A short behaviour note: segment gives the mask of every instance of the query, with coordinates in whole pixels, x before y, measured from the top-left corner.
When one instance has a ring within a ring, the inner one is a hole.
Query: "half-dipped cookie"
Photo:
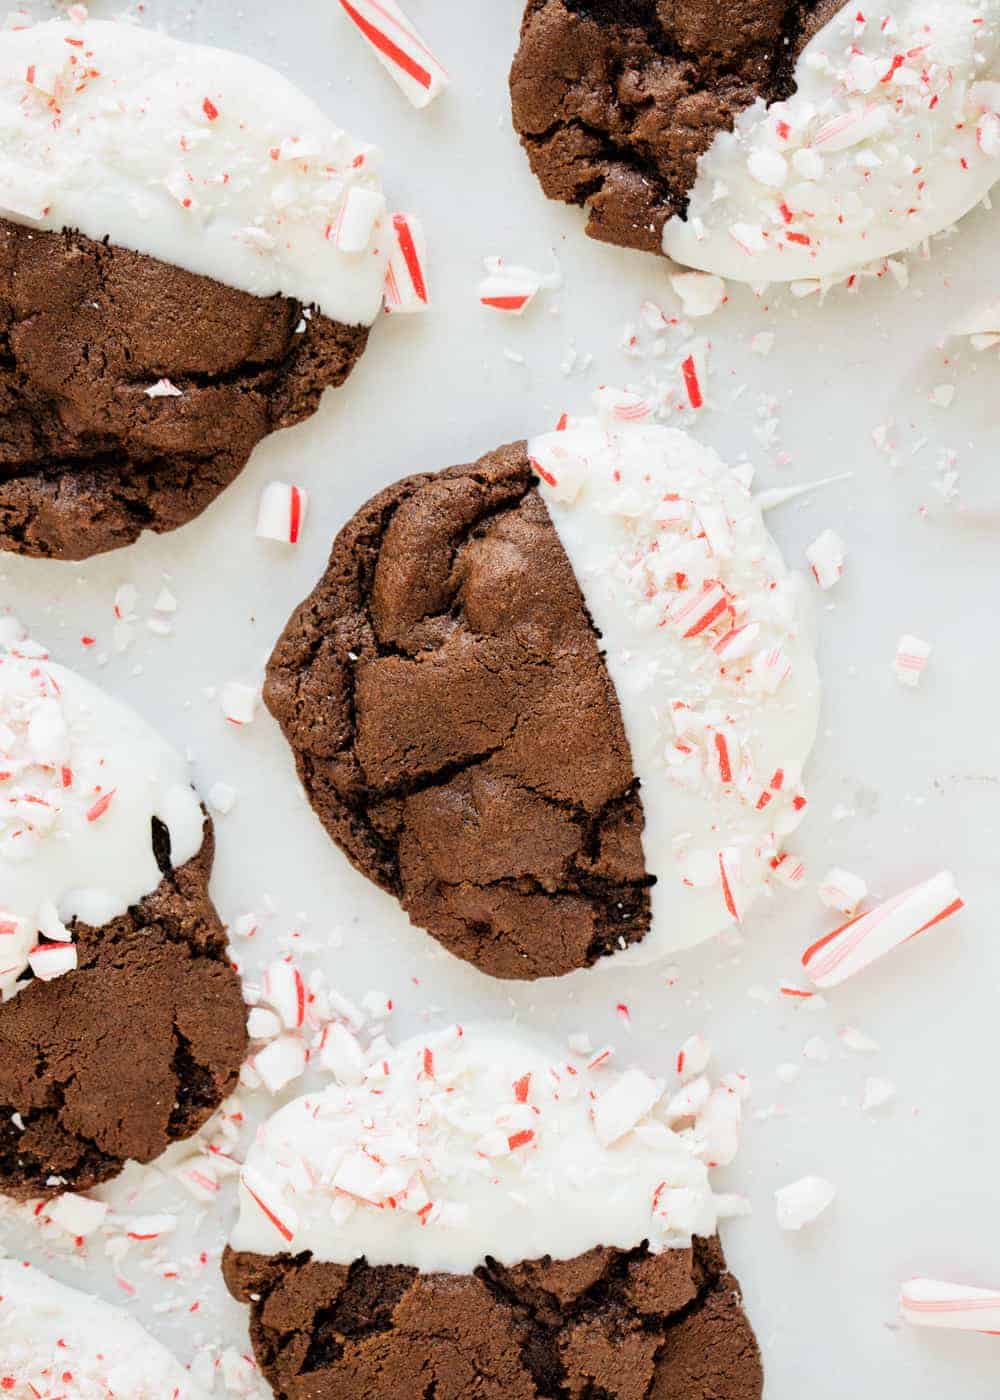
[[[342,384],[362,352],[381,304],[386,261],[385,207],[376,149],[356,143],[281,74],[238,54],[182,43],[127,23],[56,21],[0,34],[0,447],[0,549],[72,560],[129,544],[144,530],[166,532],[193,519],[235,478],[262,437],[312,414],[324,388]]]
[[[11,1400],[147,1400],[202,1400],[206,1393],[191,1380],[186,1370],[126,1312],[56,1281],[25,1262],[0,1259],[0,1392]]]
[[[817,729],[818,682],[803,580],[788,571],[745,484],[713,453],[680,432],[653,425],[642,401],[606,390],[599,418],[490,453],[475,463],[401,481],[366,504],[337,537],[324,577],[291,619],[270,660],[265,697],[295,753],[300,779],[327,831],[363,873],[400,899],[410,917],[452,952],[498,978],[562,975],[608,957],[645,961],[700,941],[738,921],[767,886],[805,806],[800,777]]]
[[[547,196],[589,208],[588,234],[625,247],[666,254],[691,266],[748,282],[841,277],[872,261],[901,252],[948,227],[982,200],[1000,174],[1000,121],[996,79],[1000,71],[1000,7],[995,0],[895,0],[873,11],[834,0],[614,0],[528,0],[511,78],[514,124]]]
[[[236,1085],[246,1046],[245,1012],[238,978],[227,960],[226,937],[207,890],[213,855],[212,827],[190,785],[184,761],[137,714],[26,642],[0,655],[0,1193],[25,1198],[87,1189],[118,1174],[128,1159],[149,1162],[174,1142],[194,1134]]]
[[[723,1087],[710,1092],[696,1118],[691,1093],[669,1094],[664,1083],[635,1068],[622,1073],[568,1061],[555,1043],[511,1027],[473,1026],[415,1039],[337,1084],[284,1106],[261,1129],[241,1175],[239,1216],[222,1267],[232,1293],[250,1305],[250,1335],[261,1370],[281,1400],[387,1400],[432,1395],[441,1400],[532,1400],[545,1396],[645,1400],[759,1400],[762,1378],[758,1348],[715,1232],[724,1204],[711,1190],[706,1162],[721,1148],[714,1127],[739,1119],[738,1096]]]

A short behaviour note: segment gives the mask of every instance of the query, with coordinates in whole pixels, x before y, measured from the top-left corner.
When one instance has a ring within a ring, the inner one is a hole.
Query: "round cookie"
[[[738,920],[768,886],[787,834],[802,817],[801,771],[815,737],[819,691],[802,580],[788,573],[746,488],[718,458],[681,433],[643,423],[649,407],[608,390],[601,395],[602,418],[488,454],[477,463],[399,482],[368,503],[337,537],[325,575],[292,617],[270,660],[264,697],[292,746],[305,790],[329,833],[362,872],[400,899],[410,918],[454,953],[495,977],[558,976],[603,959],[646,961],[702,940]]]
[[[212,828],[188,782],[185,763],[136,714],[25,643],[20,651],[0,652],[0,1078],[0,1192],[24,1199],[89,1188],[118,1174],[128,1159],[147,1162],[198,1130],[236,1085],[246,1046],[245,1010],[238,978],[227,960],[226,936],[207,892],[213,854]]]
[[[739,0],[723,8],[703,0],[529,0],[511,76],[514,123],[547,196],[589,208],[588,234],[622,246],[665,254],[696,268],[750,282],[842,277],[871,261],[901,252],[951,225],[984,197],[1000,174],[1000,134],[994,78],[1000,69],[1000,5],[969,0],[898,0],[872,15],[836,0]]]
[[[25,1262],[0,1259],[0,1391],[11,1400],[44,1400],[48,1396],[67,1400],[168,1400],[205,1400],[205,1392],[193,1383],[185,1369],[133,1319],[120,1309],[53,1280]]]
[[[125,23],[56,21],[0,35],[0,328],[7,350],[0,371],[0,548],[31,555],[75,560],[129,544],[146,529],[164,533],[193,519],[235,478],[262,437],[313,414],[324,389],[342,384],[362,352],[381,305],[386,259],[385,210],[377,150],[355,143],[283,77],[241,55],[185,44]]]
[[[289,1400],[379,1400],[431,1392],[441,1400],[558,1395],[630,1400],[759,1400],[763,1380],[756,1342],[714,1230],[719,1210],[702,1160],[713,1152],[700,1126],[667,1101],[664,1084],[635,1069],[620,1073],[568,1064],[555,1043],[510,1027],[481,1026],[412,1040],[353,1080],[287,1104],[262,1128],[241,1176],[240,1212],[222,1267],[234,1296],[250,1304],[254,1354],[275,1394]]]

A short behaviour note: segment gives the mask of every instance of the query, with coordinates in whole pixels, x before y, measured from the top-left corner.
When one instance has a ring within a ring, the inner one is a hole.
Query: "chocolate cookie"
[[[204,842],[198,856],[173,870],[164,826],[154,822],[149,836],[164,874],[159,888],[122,916],[97,929],[75,920],[70,926],[79,961],[75,972],[50,981],[33,978],[0,1008],[0,1192],[22,1199],[52,1195],[61,1190],[84,1191],[119,1174],[128,1159],[146,1163],[160,1155],[170,1144],[193,1135],[235,1088],[246,1049],[245,1012],[239,980],[228,961],[225,933],[207,892],[214,847],[210,823],[206,818]]]
[[[194,519],[237,477],[262,437],[312,415],[325,388],[343,384],[366,345],[369,330],[316,315],[304,320],[302,304],[286,298],[254,296],[141,254],[75,233],[39,232],[0,219],[0,549],[72,561],[130,544],[145,530],[165,533]]]
[[[758,1400],[763,1388],[758,1347],[717,1239],[696,1239],[692,1248],[651,1255],[645,1246],[628,1251],[598,1248],[567,1262],[547,1258],[506,1268],[491,1260],[473,1275],[421,1274],[409,1267],[370,1267],[362,1258],[349,1267],[314,1262],[308,1254],[270,1257],[226,1250],[222,1270],[231,1293],[251,1306],[251,1334],[256,1360],[280,1400],[379,1400],[464,1400],[473,1393],[485,1400],[534,1400],[542,1396],[600,1400]]]
[[[527,979],[564,974],[602,960],[653,961],[739,924],[782,869],[785,841],[806,812],[801,776],[818,728],[819,690],[806,581],[788,570],[744,481],[689,435],[652,423],[650,404],[605,387],[598,418],[567,420],[557,430],[434,476],[411,477],[377,496],[340,532],[321,583],[292,617],[269,663],[264,697],[293,748],[304,788],[328,831],[363,873],[399,898],[411,919],[453,952],[493,976]]]
[[[264,697],[291,745],[306,793],[330,835],[364,874],[400,900],[412,920],[454,953],[496,977],[527,978],[567,973],[642,937],[649,924],[648,884],[641,843],[642,809],[619,707],[575,576],[537,490],[523,442],[491,452],[474,464],[409,478],[375,496],[339,534],[321,583],[292,617],[269,662]]]
[[[761,98],[768,105],[791,94],[796,57],[815,32],[842,8],[843,0],[735,0],[723,6],[708,0],[528,0],[510,80],[514,125],[547,197],[589,208],[587,234],[602,241],[660,254],[665,224],[673,215],[684,216],[701,157],[720,132],[732,131],[737,116]]]

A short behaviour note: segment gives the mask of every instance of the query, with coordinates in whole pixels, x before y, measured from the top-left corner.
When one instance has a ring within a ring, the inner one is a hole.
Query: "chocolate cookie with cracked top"
[[[467,466],[406,479],[373,498],[339,534],[323,579],[292,617],[269,662],[264,696],[291,744],[307,794],[329,833],[364,874],[400,899],[410,918],[456,954],[497,977],[531,978],[568,972],[643,936],[649,921],[648,884],[641,846],[642,809],[618,705],[577,581],[535,485],[524,443],[502,448]]]
[[[760,99],[769,104],[787,97],[793,88],[795,60],[812,35],[841,9],[845,0],[735,0],[723,7],[711,0],[528,0],[510,80],[514,126],[547,197],[588,208],[587,233],[595,239],[643,251],[662,253],[664,225],[675,216],[684,216],[702,157],[720,133],[731,131],[738,116]]]
[[[281,1108],[262,1128],[241,1176],[239,1217],[222,1265],[232,1295],[250,1305],[250,1334],[258,1364],[280,1400],[446,1400],[556,1397],[616,1400],[760,1400],[762,1375],[757,1345],[714,1229],[715,1209],[705,1166],[693,1156],[693,1140],[674,1133],[662,1083],[640,1072],[592,1071],[581,1058],[569,1070],[560,1046],[511,1027],[472,1026],[410,1041],[362,1076],[343,1062],[341,1084]]]
[[[759,1400],[763,1387],[759,1352],[734,1278],[727,1272],[717,1239],[697,1241],[693,1248],[652,1256],[644,1246],[630,1251],[598,1248],[568,1262],[545,1258],[506,1269],[489,1260],[473,1275],[421,1274],[414,1268],[368,1265],[362,1258],[350,1266],[322,1264],[306,1254],[269,1257],[226,1250],[222,1270],[231,1293],[251,1307],[251,1340],[260,1369],[280,1400],[463,1400],[474,1391],[485,1400],[537,1400],[538,1396],[617,1400]]]
[[[0,548],[48,558],[79,559],[130,544],[144,531],[168,532],[194,519],[235,479],[262,438],[313,414],[325,389],[342,385],[362,353],[382,302],[388,235],[377,151],[355,143],[281,75],[240,55],[185,44],[123,23],[55,21],[0,36],[0,156],[7,170],[0,224]]]
[[[594,965],[646,961],[705,939],[743,918],[780,868],[784,840],[805,812],[800,773],[817,731],[818,685],[804,581],[789,573],[747,488],[718,457],[684,434],[643,422],[649,406],[602,390],[602,417],[490,453],[474,464],[403,480],[368,502],[339,534],[322,580],[288,623],[269,663],[264,696],[294,751],[301,781],[325,828],[361,871],[400,900],[409,917],[455,954],[495,977],[532,979]]]
[[[211,825],[189,785],[183,760],[131,711],[22,642],[0,656],[0,991],[0,1191],[23,1200],[67,1190],[83,1191],[118,1174],[129,1159],[148,1163],[174,1142],[192,1136],[235,1088],[246,1047],[245,1011],[239,980],[228,960],[226,937],[208,892],[214,845]]]

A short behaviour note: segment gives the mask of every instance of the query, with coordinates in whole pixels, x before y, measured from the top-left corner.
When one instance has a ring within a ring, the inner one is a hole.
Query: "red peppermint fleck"
[[[206,97],[202,105],[203,111],[209,121],[214,121],[218,119],[219,115],[219,110],[210,98]]]
[[[530,458],[532,468],[540,478],[553,488],[557,486],[557,478],[543,468],[535,458]]]
[[[527,1102],[530,1090],[531,1074],[527,1073],[515,1082],[513,1087],[516,1102],[523,1104]]]
[[[106,813],[116,793],[116,788],[111,790],[99,797],[86,813],[86,820],[90,823],[96,822]]]
[[[535,1135],[532,1130],[522,1130],[508,1137],[508,1146],[511,1152],[531,1143],[534,1139]]]

